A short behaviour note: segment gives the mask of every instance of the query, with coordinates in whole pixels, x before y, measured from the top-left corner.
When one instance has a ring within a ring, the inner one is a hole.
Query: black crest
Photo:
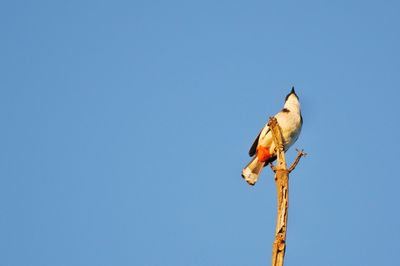
[[[289,94],[286,96],[285,101],[286,102],[290,95],[294,94],[297,98],[298,100],[299,98],[296,93],[294,87],[295,86],[293,86]]]

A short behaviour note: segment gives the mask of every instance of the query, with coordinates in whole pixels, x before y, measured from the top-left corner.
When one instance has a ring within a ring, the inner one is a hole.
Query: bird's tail
[[[258,177],[262,170],[265,164],[265,162],[260,162],[257,156],[254,156],[254,157],[250,162],[242,171],[242,177],[245,179],[248,184],[253,185],[255,184],[258,178]]]

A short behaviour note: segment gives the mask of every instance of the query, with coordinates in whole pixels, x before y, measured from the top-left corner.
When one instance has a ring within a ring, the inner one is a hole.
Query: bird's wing
[[[259,138],[261,134],[262,130],[261,130],[255,139],[254,142],[251,147],[249,151],[249,156],[251,157],[255,155],[258,144]]]
[[[258,143],[261,135],[263,132],[263,136],[265,136],[270,130],[268,126],[267,126],[262,129],[261,130],[255,139],[254,142],[251,147],[249,151],[249,155],[250,157],[254,156],[257,150]]]

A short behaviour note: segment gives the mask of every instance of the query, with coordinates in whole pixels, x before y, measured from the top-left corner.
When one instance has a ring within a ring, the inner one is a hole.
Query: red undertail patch
[[[270,157],[271,159],[271,155],[269,151],[269,147],[258,146],[257,149],[257,157],[259,161],[264,162],[268,160]]]

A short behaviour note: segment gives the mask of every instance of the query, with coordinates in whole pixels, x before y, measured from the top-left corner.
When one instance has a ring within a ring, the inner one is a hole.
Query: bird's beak
[[[290,91],[291,95],[293,92],[295,95],[295,90],[293,85],[291,92]]]

